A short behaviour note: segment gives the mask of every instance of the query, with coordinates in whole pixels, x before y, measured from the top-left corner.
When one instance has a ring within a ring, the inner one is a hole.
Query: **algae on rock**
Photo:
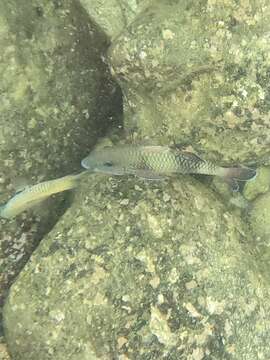
[[[81,158],[86,155],[90,146],[94,144],[99,134],[114,121],[113,117],[116,112],[121,113],[119,89],[112,79],[107,66],[102,59],[109,43],[107,39],[89,20],[84,10],[74,1],[16,1],[0,2],[0,90],[1,94],[0,101],[0,204],[8,200],[15,191],[14,184],[18,177],[25,177],[30,184],[64,175],[79,170]],[[24,264],[38,242],[53,225],[64,211],[65,203],[56,201],[47,203],[41,217],[28,214],[12,221],[0,220],[0,309],[6,288]]]
[[[104,31],[108,38],[113,39],[117,37],[122,31],[136,16],[149,1],[149,0],[85,0],[80,0],[81,4],[85,9],[90,18]]]
[[[124,30],[113,43],[110,50],[111,66],[125,94],[126,105],[125,124],[132,131],[135,127],[142,137],[148,137],[160,144],[171,141],[188,143],[207,158],[214,160],[222,160],[225,164],[250,162],[264,160],[269,163],[270,148],[269,113],[270,102],[269,73],[269,62],[270,44],[269,40],[270,22],[270,6],[268,1],[262,0],[254,2],[220,1],[163,1],[155,1]]]
[[[79,168],[83,150],[95,142],[101,130],[108,126],[108,119],[114,108],[115,88],[102,57],[108,45],[108,40],[90,22],[83,9],[75,1],[53,2],[39,2],[39,7],[34,0],[28,3],[12,1],[1,5],[1,16],[6,19],[7,29],[6,36],[1,38],[1,47],[2,51],[0,67],[1,81],[1,134],[1,151],[0,162],[3,176],[10,179],[17,176],[20,168],[20,175],[30,174],[34,177],[46,177],[72,171]]]
[[[264,359],[269,357],[269,335],[270,321],[263,315],[269,312],[270,304],[261,300],[269,297],[269,291],[257,272],[256,264],[246,249],[247,233],[238,219],[228,213],[210,191],[189,177],[155,184],[136,181],[132,178],[110,178],[103,176],[92,176],[80,189],[72,206],[44,240],[13,286],[5,308],[6,334],[12,355],[16,360],[49,359],[109,359],[125,355],[129,359],[167,357],[171,359],[188,358],[198,353],[207,358],[223,359],[232,356],[236,359]]]
[[[211,191],[189,176],[156,183],[142,182],[131,177],[115,178],[93,175],[78,189],[74,203],[52,230],[43,240],[12,288],[4,309],[6,335],[14,360],[53,360],[123,359],[229,359],[262,360],[270,358],[270,320],[269,285],[262,276],[252,249],[249,230],[238,216],[230,214]],[[174,140],[191,144],[208,158],[230,162],[260,161],[269,156],[268,114],[269,110],[268,66],[269,58],[269,6],[267,2],[207,1],[171,1],[155,1],[144,11],[138,14],[113,42],[110,52],[111,67],[125,94],[125,125],[128,130],[137,129],[139,136],[164,144]],[[113,26],[108,32],[120,31]]]
[[[270,215],[270,191],[268,193],[258,196],[253,202],[250,210],[247,217],[249,224],[253,234],[252,240],[251,244],[254,250],[254,254],[255,258],[259,265],[260,270],[267,281],[270,282],[269,268],[270,264]]]
[[[246,183],[244,188],[243,193],[246,199],[250,200],[254,200],[258,195],[263,194],[269,191],[270,187],[270,168],[268,167],[261,167],[257,169],[257,174],[255,179]]]

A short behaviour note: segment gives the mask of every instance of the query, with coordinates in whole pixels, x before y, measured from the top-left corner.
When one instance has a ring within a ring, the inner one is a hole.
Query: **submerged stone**
[[[250,213],[250,222],[253,230],[255,234],[261,238],[266,238],[269,244],[270,244],[269,238],[270,234],[270,215],[269,217],[270,211],[270,194],[269,192],[259,197],[253,202],[252,209]]]
[[[269,249],[270,243],[270,194],[268,191],[267,193],[259,196],[253,201],[252,206],[247,218],[249,222],[251,229],[253,233],[252,245],[254,249],[254,255],[259,264],[260,268],[264,274],[264,275],[267,280],[270,284],[270,276],[269,272],[270,262],[270,253]]]
[[[19,1],[13,0],[6,2],[0,2],[0,90],[1,94],[0,101],[0,206],[13,196],[16,190],[15,183],[19,176],[28,180],[26,186],[65,175],[80,170],[80,159],[88,153],[88,147],[94,144],[99,134],[114,122],[115,105],[117,101],[118,118],[121,116],[120,96],[115,84],[102,57],[108,46],[108,40],[100,30],[92,24],[82,7],[76,1]],[[68,204],[61,197],[48,202],[35,213],[29,212],[12,221],[0,220],[0,336],[1,334],[1,306],[8,286],[28,259],[31,252],[43,235],[51,229]]]
[[[14,360],[77,359],[93,359],[186,358],[208,358],[223,359],[228,358],[257,360],[269,358],[270,320],[264,315],[270,311],[270,303],[264,300],[269,298],[269,286],[265,284],[249,251],[247,231],[235,216],[231,215],[208,189],[188,177],[155,183],[136,180],[132,178],[111,178],[96,175],[89,178],[78,192],[74,203],[61,220],[42,242],[12,288],[4,310],[6,337]]]
[[[103,30],[108,37],[113,39],[117,37],[128,24],[134,19],[137,14],[143,7],[148,1],[144,0],[137,1],[131,0],[102,0],[104,1],[96,0],[80,0],[81,5],[82,5],[88,14],[91,19]]]
[[[192,145],[198,153],[213,160],[221,160],[226,164],[251,162],[264,160],[269,163],[270,150],[269,146],[270,134],[268,126],[269,120],[269,60],[270,44],[268,40],[270,28],[269,20],[270,12],[270,5],[263,0],[252,2],[222,1],[162,1],[153,1],[114,41],[110,50],[111,67],[123,89],[126,113],[125,124],[130,131],[136,130],[142,138],[146,137],[157,143],[168,143],[168,141]]]
[[[244,189],[243,193],[246,199],[249,200],[254,200],[258,195],[263,194],[269,191],[270,187],[270,168],[268,167],[261,167],[257,169],[257,175],[255,179],[246,183]]]
[[[231,213],[209,189],[190,177],[183,176],[163,182],[144,182],[132,177],[116,178],[93,175],[78,190],[73,204],[39,246],[11,289],[4,310],[5,334],[13,360],[158,359],[229,359],[264,360],[270,358],[269,282],[255,254],[249,230],[237,215]],[[125,92],[125,126],[139,138],[148,138],[152,143],[167,144],[173,141],[192,145],[205,158],[216,160],[222,158],[223,164],[268,159],[269,155],[268,111],[269,107],[268,75],[269,33],[269,5],[262,0],[255,3],[244,2],[150,1],[146,11],[125,18],[132,23],[119,34],[123,18],[116,24],[119,7],[112,9],[112,24],[98,12],[109,2],[93,1],[93,12],[89,1],[82,0],[87,12],[114,39],[110,52],[111,69]],[[79,66],[81,57],[84,71],[88,74],[85,62],[93,48],[82,40],[91,37],[102,45],[104,40],[97,33],[78,31],[79,42],[73,47],[73,26],[87,22],[88,17],[75,17],[78,2],[54,2],[35,8],[39,22],[21,23],[21,35],[28,46],[39,33],[46,53],[64,54],[56,68],[65,79],[70,75],[66,54],[78,46],[83,53],[76,53]],[[72,139],[87,139],[87,131],[100,125],[98,116],[86,132],[83,121],[78,128],[70,112],[87,118],[89,113],[76,104],[84,104],[93,92],[71,96],[65,92],[70,82],[64,83],[52,95],[52,99],[67,97],[64,114],[56,112],[79,132],[69,133],[66,127],[61,128],[64,145],[53,147],[54,130],[48,136],[52,150],[48,155],[48,162],[71,165],[65,145],[76,160],[82,149]],[[68,31],[56,21],[55,28],[63,38],[71,32],[72,40],[63,49],[55,45],[60,43],[47,34],[51,24],[44,21],[53,10],[69,23]],[[79,90],[94,85],[93,94],[97,95],[95,76],[90,72],[88,78],[74,70],[71,83]],[[30,153],[36,156],[32,165],[26,152],[29,168],[36,174],[44,164],[41,150],[36,154],[29,144]],[[25,82],[20,80],[18,89],[11,86],[9,93],[23,105],[23,95],[28,93],[24,86]],[[31,134],[41,122],[40,117],[31,116],[26,127]],[[27,46],[22,61],[30,68],[31,52]],[[33,87],[32,99],[43,92],[43,86]],[[30,75],[34,85],[45,74],[37,72],[37,77]],[[67,15],[62,3],[76,6]],[[11,19],[14,26],[24,6],[20,4],[16,17]],[[47,103],[38,113],[42,117],[47,108]],[[54,116],[52,122],[55,127],[60,124]],[[48,73],[53,73],[56,67],[50,65]],[[137,3],[130,1],[131,8],[137,8]],[[120,6],[128,3],[118,0]],[[48,124],[52,112],[48,111]],[[33,11],[29,2],[27,9]],[[14,164],[7,162],[12,170]]]

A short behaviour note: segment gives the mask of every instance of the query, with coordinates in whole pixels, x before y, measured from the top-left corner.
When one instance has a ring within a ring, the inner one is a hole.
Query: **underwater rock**
[[[270,194],[269,192],[265,194],[260,196],[253,202],[252,209],[250,212],[250,221],[254,234],[262,238],[266,238],[269,245],[270,241],[269,242],[270,231]]]
[[[257,169],[257,174],[255,179],[251,181],[248,181],[245,185],[243,192],[244,195],[247,200],[254,200],[258,195],[263,194],[269,191],[270,187],[270,168],[265,167],[261,167]]]
[[[1,115],[0,124],[0,156],[1,176],[11,181],[18,176],[30,176],[36,179],[61,176],[80,168],[80,161],[83,156],[82,152],[88,152],[87,148],[94,144],[100,132],[112,124],[110,119],[115,107],[116,87],[102,58],[108,46],[108,40],[90,22],[85,12],[76,2],[70,1],[61,2],[55,1],[49,2],[41,1],[38,8],[34,1],[25,3],[11,1],[0,6],[1,21],[5,26],[5,31],[0,41],[2,51],[0,60],[1,90],[2,96],[0,106]]]
[[[77,191],[72,206],[42,241],[12,287],[4,309],[5,334],[13,360],[121,359],[227,359],[265,360],[270,357],[269,284],[262,275],[253,251],[249,229],[205,186],[191,178],[183,176],[163,182],[144,182],[132,177],[114,178],[97,175],[89,177]],[[114,40],[110,52],[111,67],[125,94],[125,125],[130,131],[159,144],[167,144],[171,141],[188,143],[207,159],[225,161],[223,165],[269,158],[269,77],[268,73],[269,33],[269,5],[262,0],[255,3],[241,2],[156,1],[140,14],[134,2],[118,1],[112,12],[112,26],[108,21],[102,2],[93,1],[92,20]],[[91,1],[81,0],[87,14],[81,11],[77,1],[53,1],[34,8],[28,1],[27,14],[35,13],[39,20],[25,23],[25,5],[18,3],[18,10],[7,12],[8,26],[14,30],[14,46],[23,42],[23,50],[10,64],[23,64],[31,87],[24,87],[18,75],[18,95],[13,82],[7,93],[18,99],[13,116],[11,124],[18,124],[8,136],[22,132],[22,139],[29,139],[29,134],[35,135],[31,141],[40,141],[41,149],[27,142],[26,154],[18,152],[18,160],[5,163],[6,168],[16,174],[20,164],[29,163],[28,171],[35,176],[46,166],[46,175],[76,167],[77,161],[97,137],[96,129],[102,128],[104,115],[111,104],[103,92],[107,77],[101,77],[91,67],[91,56],[102,60],[101,52],[90,44],[97,42],[103,50],[109,42],[87,22],[91,16]],[[24,108],[24,96],[29,109],[31,123],[15,121],[17,112]],[[119,5],[130,4],[125,22],[131,22],[118,37],[124,22],[119,13]],[[81,110],[92,104],[102,113],[100,117]],[[51,132],[41,126],[44,114],[48,125],[54,126]],[[47,97],[47,88],[50,92],[52,104],[38,102]],[[112,100],[115,88],[112,84],[108,91]],[[48,146],[45,150],[41,142],[48,137]],[[56,101],[63,111],[57,112]],[[38,66],[33,60],[38,54]],[[41,82],[47,75],[50,81]],[[74,120],[82,118],[78,126]],[[114,23],[119,15],[119,24]]]
[[[178,359],[229,358],[254,360],[270,358],[270,319],[265,315],[270,312],[269,295],[269,286],[262,281],[255,261],[249,251],[248,234],[238,218],[230,214],[215,196],[204,186],[187,176],[162,182],[145,182],[132,178],[111,178],[100,175],[94,175],[89,177],[77,192],[74,203],[54,228],[44,239],[12,287],[4,309],[5,333],[13,360],[80,359],[159,359],[163,358]]]
[[[1,336],[0,339],[0,359],[3,360],[11,360],[10,356],[9,356],[7,348],[3,338]]]
[[[110,59],[112,69],[125,94],[125,125],[131,131],[137,130],[140,138],[147,138],[159,144],[166,144],[168,141],[192,145],[197,152],[205,158],[217,161],[221,159],[226,164],[251,162],[264,160],[269,163],[270,156],[269,105],[270,92],[269,83],[269,60],[270,46],[269,37],[270,25],[269,21],[270,11],[270,4],[263,0],[254,2],[216,1],[203,2],[193,1],[155,1],[145,10],[136,16],[134,20],[114,41],[110,50]]]
[[[270,263],[270,250],[269,252],[270,241],[270,191],[264,194],[259,196],[253,201],[252,206],[248,214],[248,220],[253,233],[252,244],[254,257],[258,263],[261,272],[270,285],[270,275],[269,271]]]
[[[102,0],[104,1],[96,0],[80,0],[81,4],[85,9],[90,18],[103,30],[108,37],[112,39],[116,37],[134,18],[139,11],[143,8],[144,4],[150,2],[145,0],[140,0],[139,2],[131,0]]]
[[[83,8],[73,1],[32,1],[22,2],[12,0],[8,2],[0,2],[0,90],[1,94],[0,103],[0,205],[14,195],[15,189],[14,184],[18,177],[26,178],[29,185],[44,180],[49,180],[79,170],[81,158],[88,153],[88,147],[94,144],[99,134],[114,122],[116,108],[120,118],[121,106],[118,88],[112,79],[107,66],[103,62],[102,58],[109,44],[107,38],[90,21]],[[63,213],[67,204],[61,197],[55,201],[49,201],[37,217],[29,213],[11,222],[0,219],[0,308],[7,288],[26,261],[34,247],[46,232],[50,230],[59,217]]]

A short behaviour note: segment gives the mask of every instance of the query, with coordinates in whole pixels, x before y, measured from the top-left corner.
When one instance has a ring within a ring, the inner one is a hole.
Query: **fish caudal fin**
[[[251,168],[245,167],[233,167],[231,168],[224,168],[224,171],[223,176],[228,179],[234,179],[240,181],[247,181],[252,179],[256,177],[256,170]]]
[[[257,173],[255,169],[253,169],[246,167],[232,167],[230,168],[222,168],[222,171],[220,175],[222,176],[229,185],[231,187],[232,191],[237,191],[239,190],[239,186],[238,181],[247,181],[251,180],[255,178]]]

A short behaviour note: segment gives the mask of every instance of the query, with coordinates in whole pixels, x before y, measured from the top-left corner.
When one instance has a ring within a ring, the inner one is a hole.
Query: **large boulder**
[[[270,243],[270,192],[259,196],[253,201],[252,205],[249,210],[247,218],[253,233],[253,244],[257,254],[256,255],[259,260],[260,265],[269,280],[270,280],[269,272],[270,260],[270,253],[269,249]]]
[[[270,325],[269,310],[269,287],[259,273],[248,244],[248,233],[238,219],[227,211],[207,188],[187,177],[159,183],[144,183],[132,178],[116,179],[100,176],[91,176],[78,192],[75,201],[63,218],[43,240],[13,286],[5,306],[6,337],[14,360],[81,359],[176,359],[225,359],[229,358],[255,360],[269,358]]]
[[[80,359],[157,359],[161,358],[198,360],[209,359],[263,360],[270,358],[269,281],[257,260],[249,231],[237,212],[230,212],[206,186],[188,177],[155,183],[145,183],[133,178],[110,178],[96,175],[89,177],[78,191],[71,207],[41,243],[11,289],[4,311],[5,331],[10,351],[15,360]],[[260,161],[269,158],[269,145],[268,116],[269,110],[268,63],[269,5],[262,0],[257,2],[217,1],[200,2],[193,1],[155,1],[135,17],[128,15],[132,23],[119,34],[122,24],[115,26],[118,8],[112,11],[112,27],[108,26],[106,10],[103,24],[99,10],[106,1],[93,2],[93,17],[113,40],[110,52],[111,69],[124,91],[125,105],[125,128],[133,132],[134,138],[148,138],[153,143],[166,144],[171,141],[188,143],[207,158],[226,163]],[[86,11],[91,14],[90,1],[84,4]]]
[[[221,160],[226,164],[237,162],[269,161],[270,156],[269,105],[270,92],[269,83],[269,55],[270,51],[269,32],[270,4],[262,0],[254,2],[224,1],[167,1],[161,0],[152,2],[114,41],[110,50],[111,66],[124,92],[126,112],[125,117],[126,128],[139,133],[139,137],[148,138],[158,143],[166,143],[170,141],[192,145],[198,152],[213,160]]]
[[[102,131],[112,124],[115,113],[121,114],[121,109],[119,93],[103,60],[103,56],[109,44],[106,36],[92,24],[83,8],[75,1],[38,1],[16,1],[0,2],[0,94],[0,203],[7,201],[15,192],[14,185],[18,177],[25,177],[29,184],[65,175],[80,169],[80,160],[88,151]],[[50,230],[66,207],[66,203],[62,201],[51,201],[38,211],[39,216],[24,215],[13,221],[0,220],[0,313],[5,291],[44,234]]]
[[[57,2],[40,2],[38,7],[34,2],[9,1],[1,4],[1,49],[0,68],[1,80],[0,157],[1,175],[7,182],[1,181],[6,187],[12,179],[19,175],[27,175],[38,179],[78,169],[84,152],[95,142],[99,133],[110,125],[109,117],[114,110],[115,88],[102,57],[108,46],[107,38],[92,25],[84,10],[74,1]]]
[[[123,30],[136,16],[146,6],[149,0],[142,0],[138,1],[128,0],[79,0],[82,5],[89,16],[102,30],[108,37],[112,40],[118,36]]]

